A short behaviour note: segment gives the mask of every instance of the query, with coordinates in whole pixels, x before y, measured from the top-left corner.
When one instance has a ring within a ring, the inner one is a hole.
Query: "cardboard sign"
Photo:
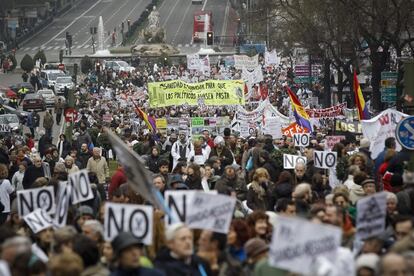
[[[156,128],[159,129],[166,129],[168,124],[167,121],[167,119],[165,118],[157,118],[156,121]]]
[[[293,135],[294,144],[295,148],[296,146],[301,147],[306,147],[308,146],[310,141],[310,137],[309,133],[298,133]]]
[[[205,193],[203,192],[196,192],[191,202],[186,220],[186,224],[191,228],[196,229],[203,229],[226,234],[228,233],[230,225],[233,215],[236,202],[236,198],[225,195]]]
[[[363,198],[357,201],[357,237],[362,240],[382,233],[385,229],[386,207],[386,192],[381,192],[368,197]]]
[[[53,226],[53,221],[51,218],[44,210],[40,209],[36,209],[36,210],[24,216],[23,218],[26,223],[35,234],[43,230]]]
[[[270,117],[265,119],[265,125],[263,129],[263,133],[271,135],[273,139],[277,139],[282,138],[282,134],[281,130],[282,126],[280,120],[277,119],[279,118]]]
[[[340,228],[328,225],[317,224],[301,219],[279,216],[277,220],[277,227],[275,227],[272,240],[270,246],[269,263],[272,266],[288,270],[297,273],[310,275],[315,268],[316,260],[321,257],[333,264],[336,259],[336,253],[341,244],[342,232]]]
[[[341,142],[341,141],[346,139],[346,137],[344,136],[326,136],[325,139],[326,139],[325,144],[325,149],[330,150],[334,147],[334,145]]]
[[[302,156],[292,155],[287,154],[283,154],[283,159],[284,169],[293,169],[295,168],[297,163],[300,162],[301,162],[306,165],[307,163],[307,158]]]
[[[69,205],[71,198],[72,190],[72,186],[70,185],[62,185],[59,191],[59,196],[53,223],[55,227],[60,228],[65,226],[67,222],[67,216],[69,209]]]
[[[325,169],[335,168],[337,163],[337,154],[336,152],[326,151],[314,151],[314,164],[316,168],[320,168]]]
[[[193,202],[194,195],[200,191],[192,190],[185,191],[183,190],[166,190],[165,193],[165,200],[170,210],[172,216],[165,216],[165,225],[169,225],[176,222],[186,222],[188,211],[191,207],[191,203]],[[212,190],[214,191],[209,191],[210,194],[217,194],[217,190]]]
[[[68,176],[68,184],[73,187],[72,188],[72,203],[75,204],[89,200],[93,198],[93,194],[90,183],[87,169],[84,169],[77,172],[73,173]]]
[[[289,126],[283,129],[282,130],[283,135],[284,135],[288,137],[294,137],[292,136],[296,133],[308,133],[308,131],[304,128],[303,128],[295,122],[295,123],[290,124]]]
[[[11,128],[10,125],[6,124],[0,124],[0,133],[9,133],[11,132]]]
[[[111,241],[121,232],[131,232],[137,239],[141,240],[143,244],[149,245],[152,243],[153,223],[153,208],[150,206],[130,204],[122,204],[107,202],[105,204],[104,231],[105,233],[105,240]]]
[[[48,214],[54,214],[56,209],[55,202],[54,189],[51,185],[46,187],[23,190],[17,191],[17,197],[18,213],[21,218],[37,209],[43,209]]]

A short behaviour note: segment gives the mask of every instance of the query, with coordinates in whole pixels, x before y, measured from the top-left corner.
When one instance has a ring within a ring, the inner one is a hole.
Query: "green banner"
[[[193,117],[192,120],[192,127],[203,127],[204,125],[204,118],[202,117]]]
[[[179,105],[186,105],[190,106],[203,105],[213,105],[217,106],[224,105],[245,105],[244,90],[244,82],[241,80],[212,80],[196,83],[189,83],[179,80],[173,80],[175,81],[156,82],[148,83],[149,98],[150,106],[151,108]]]

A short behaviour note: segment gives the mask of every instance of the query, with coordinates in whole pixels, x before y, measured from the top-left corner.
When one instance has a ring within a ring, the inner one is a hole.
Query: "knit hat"
[[[367,179],[363,181],[362,181],[361,185],[362,187],[367,184],[374,184],[375,186],[375,180],[373,179]]]
[[[260,254],[269,250],[269,248],[265,241],[259,238],[253,238],[249,240],[248,240],[244,246],[244,249],[248,258],[253,258]]]
[[[80,206],[77,210],[77,217],[79,217],[85,215],[89,215],[93,217],[94,217],[94,213],[92,208],[91,207],[86,205],[84,205]]]
[[[367,268],[371,269],[375,271],[377,267],[378,263],[380,259],[379,256],[373,253],[366,253],[368,254],[363,254],[358,257],[356,261],[356,268],[357,270],[361,268]]]
[[[370,142],[367,138],[363,138],[362,140],[361,138],[360,144],[360,148],[369,148],[370,146]]]
[[[122,232],[118,234],[118,235],[111,243],[113,249],[116,256],[119,257],[121,252],[125,249],[134,246],[142,247],[142,242],[134,236],[133,235],[132,233],[128,232]]]

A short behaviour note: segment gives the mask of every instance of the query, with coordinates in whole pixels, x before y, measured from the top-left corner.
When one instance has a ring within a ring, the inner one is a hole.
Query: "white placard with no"
[[[143,243],[150,246],[152,242],[153,224],[153,207],[151,206],[128,204],[120,204],[107,202],[105,205],[104,232],[105,240],[111,241],[121,232],[130,232]]]
[[[23,190],[17,191],[17,197],[18,213],[21,218],[37,209],[41,209],[45,210],[49,214],[54,214],[56,209],[55,202],[54,190],[53,186],[48,186],[46,187]]]
[[[383,233],[385,229],[386,207],[386,192],[381,192],[368,197],[363,198],[357,201],[357,237],[361,240]]]
[[[303,156],[291,155],[287,154],[283,154],[283,163],[284,169],[294,169],[297,163],[300,162],[301,162],[306,165],[307,163],[307,158]]]
[[[310,138],[310,137],[309,133],[297,133],[293,135],[294,145],[296,147],[305,147],[309,146]]]
[[[75,204],[89,200],[93,198],[94,196],[92,191],[87,169],[84,169],[77,172],[73,173],[68,176],[68,184],[73,187],[72,188],[72,203]]]
[[[323,257],[331,263],[336,262],[336,253],[341,244],[342,232],[340,228],[334,226],[312,223],[308,221],[300,219],[279,216],[277,222],[277,227],[274,229],[273,236],[270,246],[269,262],[272,266],[288,270],[296,273],[305,274],[311,273],[315,268],[315,260],[319,257]]]
[[[203,229],[226,234],[229,230],[230,225],[233,215],[236,202],[235,198],[225,195],[200,192],[196,192],[191,203],[186,220],[186,224],[191,228],[196,229]]]
[[[67,217],[69,209],[71,197],[72,190],[72,186],[62,184],[64,185],[60,185],[58,203],[57,202],[56,212],[53,223],[55,227],[60,228],[65,226],[67,222]]]
[[[43,230],[53,226],[53,221],[49,215],[42,209],[36,209],[36,210],[24,216],[23,218],[26,223],[35,234]]]
[[[316,168],[328,169],[335,168],[337,163],[337,152],[325,151],[314,151],[314,164]]]

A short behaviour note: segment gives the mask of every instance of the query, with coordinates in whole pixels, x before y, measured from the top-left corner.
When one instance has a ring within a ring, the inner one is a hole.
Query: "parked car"
[[[12,130],[16,130],[20,128],[20,121],[17,115],[13,114],[3,114],[5,115],[0,115],[0,124],[5,124],[9,125]]]
[[[22,124],[25,124],[30,113],[25,111],[19,110],[7,105],[3,105],[3,109],[4,108],[6,113],[9,114],[13,114],[17,116]]]
[[[75,85],[73,81],[72,82],[72,77],[68,76],[64,76],[66,77],[58,77],[56,80],[55,86],[55,90],[56,94],[63,94],[64,88],[66,87],[69,89],[74,89],[75,87]]]
[[[54,89],[55,84],[58,77],[63,77],[67,75],[62,71],[60,70],[45,70],[40,72],[40,81],[43,88],[49,88]]]
[[[107,69],[111,69],[118,72],[120,71],[129,72],[133,72],[135,69],[135,67],[130,66],[127,62],[123,61],[105,61],[104,63],[104,67]]]
[[[53,107],[55,103],[56,99],[55,93],[50,89],[40,89],[42,90],[38,90],[37,93],[38,94],[42,95],[46,103],[46,106],[49,107]]]
[[[45,111],[46,109],[46,104],[45,100],[42,95],[38,94],[27,94],[24,99],[23,102],[23,111],[36,110]]]

